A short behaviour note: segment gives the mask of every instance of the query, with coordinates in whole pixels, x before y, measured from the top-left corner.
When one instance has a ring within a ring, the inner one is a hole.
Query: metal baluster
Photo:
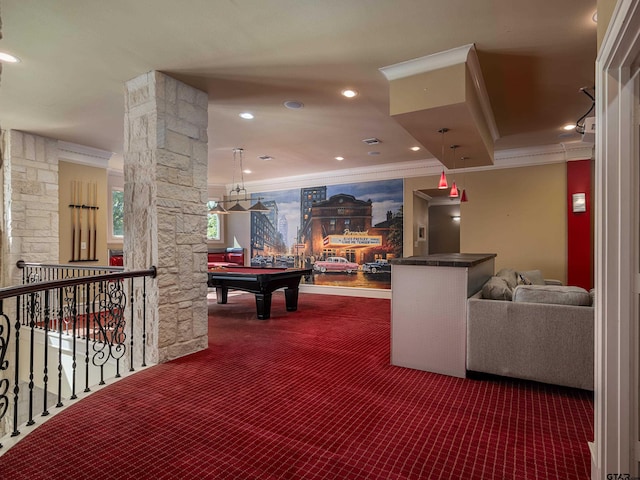
[[[0,300],[0,326],[0,371],[7,370],[8,368],[8,362],[4,359],[9,347],[10,335],[10,322],[8,317],[4,314],[3,301]],[[7,378],[0,380],[0,419],[3,418],[8,408],[9,400],[7,394],[9,387],[9,381]],[[2,444],[0,444],[0,448],[2,448]]]
[[[47,407],[48,403],[47,399],[48,387],[48,350],[49,340],[48,340],[50,324],[50,291],[46,290],[44,293],[45,297],[44,302],[44,321],[45,325],[44,346],[44,366],[43,375],[44,391],[43,396],[44,399],[42,416],[48,416],[49,414]]]
[[[72,394],[70,399],[77,399],[76,390],[76,385],[77,365],[76,361],[77,349],[77,340],[78,336],[77,331],[77,300],[78,286],[74,286],[73,288],[71,313],[72,317]]]
[[[100,341],[102,335],[102,340],[105,344],[107,342],[106,321],[106,315],[102,308],[99,308],[98,317],[96,321],[98,322],[98,341]],[[107,382],[104,381],[104,363],[102,363],[99,368],[100,370],[100,380],[99,385],[103,385]],[[107,289],[106,282],[102,281],[99,285],[99,291],[102,295],[106,294]],[[94,365],[95,363],[95,354],[94,356]],[[95,347],[95,339],[94,341],[94,349]]]
[[[63,372],[62,363],[62,328],[64,317],[64,307],[63,294],[64,288],[60,287],[58,291],[58,303],[59,307],[58,326],[58,395],[58,400],[56,406],[58,408],[63,406],[62,399],[62,370]]]
[[[34,390],[34,373],[35,369],[34,360],[36,316],[36,306],[37,304],[36,299],[38,294],[34,292],[29,295],[29,305],[28,312],[29,310],[30,341],[30,356],[29,379],[29,416],[27,424],[29,426],[33,425],[35,421],[33,417],[33,410],[34,400],[33,396]]]
[[[146,277],[143,277],[143,291],[142,295],[143,307],[142,312],[143,310],[143,315],[142,338],[142,366],[146,368]]]
[[[85,284],[85,305],[84,309],[85,323],[85,344],[86,348],[85,353],[85,387],[84,392],[90,392],[89,383],[89,348],[90,334],[91,306],[90,297],[93,284]]]
[[[19,369],[20,361],[19,363],[20,330],[21,316],[20,314],[21,308],[20,304],[21,296],[16,296],[16,309],[15,336],[16,338],[15,345],[14,386],[14,410],[13,431],[11,434],[12,437],[19,435],[21,431],[17,430],[18,422],[19,386]],[[1,413],[0,418],[5,414]]]
[[[130,329],[131,336],[130,343],[130,367],[129,371],[131,372],[135,370],[134,367],[134,302],[134,279],[133,276],[130,280],[130,292],[129,294],[131,307],[130,312],[131,312],[130,319],[131,328]]]

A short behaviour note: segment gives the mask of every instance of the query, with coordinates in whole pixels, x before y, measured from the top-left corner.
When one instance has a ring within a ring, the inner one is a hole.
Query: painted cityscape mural
[[[402,256],[403,179],[325,186],[321,185],[282,191],[256,193],[251,196],[254,201],[259,198],[270,211],[263,213],[252,212],[251,227],[251,266],[295,267],[310,268],[314,274],[307,279],[307,283],[376,288],[390,288],[391,277],[389,259]]]

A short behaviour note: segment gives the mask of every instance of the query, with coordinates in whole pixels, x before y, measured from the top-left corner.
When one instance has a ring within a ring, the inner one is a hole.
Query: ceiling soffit
[[[390,114],[400,125],[449,169],[492,165],[494,157],[494,143],[499,136],[482,76],[475,47],[470,44],[458,48],[385,67],[380,69],[389,82]],[[444,128],[449,129],[445,135],[439,132]],[[458,145],[454,152],[450,145]]]

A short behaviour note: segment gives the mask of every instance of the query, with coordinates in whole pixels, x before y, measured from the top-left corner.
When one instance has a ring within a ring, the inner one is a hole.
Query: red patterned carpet
[[[138,373],[97,392],[52,418],[0,457],[0,478],[5,479],[367,479],[589,479],[590,460],[587,442],[593,438],[591,393],[518,381],[458,379],[389,365],[389,300],[301,294],[299,312],[285,312],[283,294],[274,294],[271,320],[256,320],[253,295],[232,296],[227,305],[209,304],[209,349]]]

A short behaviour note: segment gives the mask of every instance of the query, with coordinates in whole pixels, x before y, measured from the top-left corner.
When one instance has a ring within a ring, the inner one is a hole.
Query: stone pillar
[[[2,256],[3,272],[2,285],[7,286],[21,283],[21,273],[15,266],[17,261],[21,259],[29,262],[48,263],[58,263],[59,249],[58,158],[57,140],[47,138],[13,130],[2,131],[2,182],[3,186],[2,247]]]
[[[159,72],[153,71],[126,82],[125,101],[124,189],[124,259],[126,269],[146,269],[153,265],[157,267],[158,277],[147,284],[147,361],[163,362],[204,349],[208,346],[207,288],[206,284],[207,258],[206,228],[207,224],[207,149],[208,99],[207,94]]]

